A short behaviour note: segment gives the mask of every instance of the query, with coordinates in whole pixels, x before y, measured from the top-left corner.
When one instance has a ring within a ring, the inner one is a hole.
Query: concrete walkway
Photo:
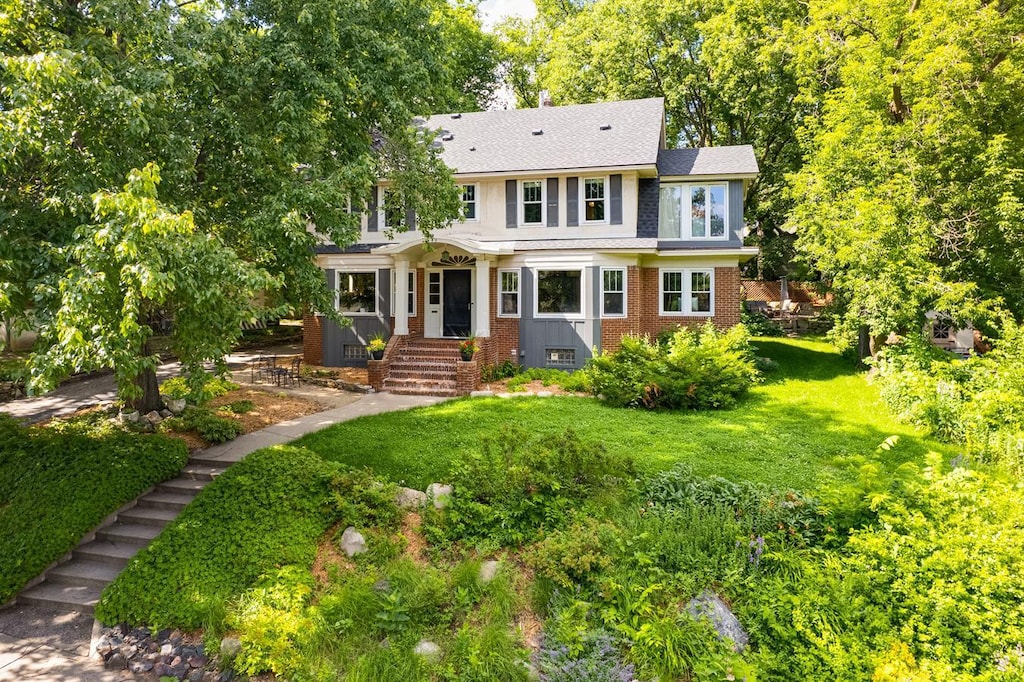
[[[79,682],[111,682],[136,679],[129,673],[103,670],[102,663],[88,656],[94,627],[93,618],[86,614],[42,606],[18,604],[0,611],[0,681],[29,679]],[[192,463],[208,463],[229,466],[257,449],[289,442],[303,435],[334,424],[364,416],[434,404],[447,399],[438,397],[395,395],[387,393],[372,393],[355,397],[349,404],[278,424],[259,431],[241,436],[233,441],[194,453]]]

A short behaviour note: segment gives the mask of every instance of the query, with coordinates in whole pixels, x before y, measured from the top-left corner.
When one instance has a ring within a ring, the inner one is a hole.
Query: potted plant
[[[382,333],[378,333],[372,336],[366,347],[368,353],[373,360],[382,360],[386,346],[386,342]]]
[[[458,346],[462,361],[470,361],[479,349],[479,347],[476,342],[475,336],[471,335],[460,342]]]

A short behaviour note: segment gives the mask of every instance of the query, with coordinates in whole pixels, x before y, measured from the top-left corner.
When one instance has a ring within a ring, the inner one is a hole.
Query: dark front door
[[[470,334],[471,326],[471,270],[445,270],[443,285],[443,335],[449,337],[465,337]]]

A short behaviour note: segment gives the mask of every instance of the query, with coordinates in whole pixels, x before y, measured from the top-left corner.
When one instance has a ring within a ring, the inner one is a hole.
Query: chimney
[[[544,89],[539,92],[539,107],[541,108],[554,106],[548,90]]]

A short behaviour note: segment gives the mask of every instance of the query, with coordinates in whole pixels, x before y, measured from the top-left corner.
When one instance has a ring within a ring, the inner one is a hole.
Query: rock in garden
[[[434,507],[438,509],[443,509],[448,506],[450,498],[453,492],[453,488],[450,484],[432,483],[428,487],[426,493],[427,497],[432,500]]]
[[[749,637],[734,614],[721,598],[709,590],[705,590],[687,604],[686,609],[689,614],[696,619],[705,618],[709,620],[721,640],[730,639],[733,643],[733,650],[740,654],[749,642]]]
[[[137,423],[140,419],[140,413],[137,411],[133,411],[131,412],[123,412],[118,415],[119,420],[123,423]]]
[[[500,562],[496,560],[489,560],[481,563],[479,571],[479,579],[481,583],[486,584],[492,581],[496,575],[500,565]]]
[[[173,646],[169,643],[165,643],[167,644],[162,645],[160,649],[160,656],[166,656],[171,655],[173,651]]]
[[[168,409],[164,409],[159,411],[159,415],[160,415],[162,419],[166,419],[172,417],[173,413]]]
[[[105,668],[113,670],[124,670],[127,666],[127,660],[118,652],[114,652],[105,662]]]
[[[425,639],[419,641],[413,649],[413,653],[431,663],[435,663],[440,659],[441,653],[441,648],[435,643]]]
[[[363,553],[367,551],[367,546],[363,535],[356,531],[354,527],[350,526],[345,529],[342,536],[340,544],[341,548],[348,557]]]
[[[137,659],[129,662],[129,669],[132,673],[139,674],[151,671],[154,667],[154,662],[144,659]]]
[[[537,392],[537,397],[551,397],[554,395],[552,391],[546,390],[542,390]]]
[[[230,660],[236,657],[240,653],[242,646],[240,640],[234,637],[226,637],[222,639],[220,651],[222,658]]]
[[[396,493],[395,499],[396,505],[402,508],[413,509],[421,507],[425,505],[427,501],[427,494],[421,491],[405,487],[399,487]]]
[[[170,399],[165,401],[168,410],[175,415],[179,414],[184,411],[186,404],[186,399]]]
[[[490,390],[477,390],[475,391],[471,391],[470,396],[473,397],[492,397],[494,394],[494,392]]]
[[[202,682],[204,675],[204,671],[200,669],[196,669],[188,672],[186,678],[187,682]]]
[[[163,419],[158,412],[154,410],[146,414],[145,418],[148,423],[155,426],[161,423]]]

